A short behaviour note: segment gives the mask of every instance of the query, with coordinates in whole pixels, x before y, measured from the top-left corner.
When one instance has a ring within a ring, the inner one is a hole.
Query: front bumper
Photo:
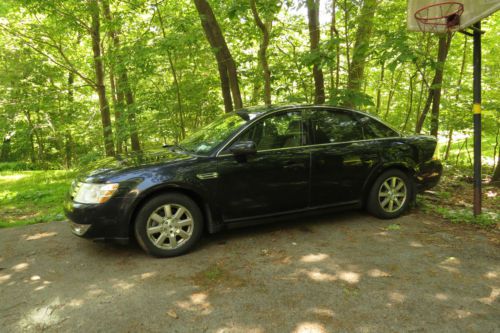
[[[66,216],[70,221],[70,225],[73,233],[80,237],[98,240],[111,240],[126,241],[129,237],[129,230],[128,225],[125,220],[121,217],[120,210],[120,202],[119,198],[113,198],[103,204],[83,204],[74,202],[68,197],[64,204],[64,211]]]
[[[428,189],[432,188],[437,185],[441,177],[443,170],[442,163],[438,160],[431,160],[421,164],[419,167],[419,170],[415,176],[415,183],[417,192],[422,192]]]

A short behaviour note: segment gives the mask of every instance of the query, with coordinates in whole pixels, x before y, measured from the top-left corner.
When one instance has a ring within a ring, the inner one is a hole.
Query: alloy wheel
[[[155,246],[161,249],[165,249],[170,250],[178,248],[188,241],[192,236],[194,227],[193,218],[191,212],[184,206],[177,204],[166,204],[157,208],[149,217],[146,224],[146,232],[149,239]]]
[[[396,176],[393,176],[386,179],[381,185],[379,189],[378,195],[378,199],[380,206],[385,212],[392,213],[397,211],[402,208],[405,203],[407,199],[407,187],[404,180]]]

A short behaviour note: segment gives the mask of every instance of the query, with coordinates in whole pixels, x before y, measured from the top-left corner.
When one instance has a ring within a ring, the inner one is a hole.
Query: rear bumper
[[[74,202],[69,197],[64,204],[64,211],[66,216],[70,221],[70,226],[73,233],[80,237],[97,240],[115,240],[121,242],[126,242],[129,238],[128,224],[120,218],[119,204],[118,199],[113,199],[103,204],[82,204]]]
[[[422,192],[428,189],[432,188],[437,185],[441,177],[443,170],[442,163],[438,160],[430,160],[419,165],[419,169],[415,176],[415,183],[417,192]]]

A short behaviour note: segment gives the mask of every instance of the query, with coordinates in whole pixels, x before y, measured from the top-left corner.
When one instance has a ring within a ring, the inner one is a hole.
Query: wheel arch
[[[378,168],[373,171],[367,179],[364,185],[362,193],[362,206],[365,207],[368,200],[367,201],[371,188],[378,177],[383,173],[389,170],[393,169],[401,171],[406,174],[409,178],[411,182],[411,198],[413,202],[415,194],[415,185],[413,179],[416,172],[414,168],[408,163],[396,162],[398,163],[391,163],[382,165]]]
[[[180,193],[192,199],[199,207],[203,215],[204,220],[204,224],[210,233],[216,232],[216,228],[214,225],[212,217],[212,212],[209,204],[202,194],[191,188],[189,188],[175,184],[166,184],[164,185],[157,186],[149,190],[136,200],[129,216],[128,224],[130,237],[133,237],[134,233],[133,231],[137,215],[141,208],[152,198],[164,193]]]

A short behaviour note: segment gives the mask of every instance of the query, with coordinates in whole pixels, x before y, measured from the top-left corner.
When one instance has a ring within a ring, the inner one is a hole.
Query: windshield
[[[184,150],[197,154],[207,154],[224,141],[229,136],[244,124],[247,122],[243,117],[243,116],[237,113],[230,113],[219,117],[215,121],[194,133],[180,143],[179,147]]]

